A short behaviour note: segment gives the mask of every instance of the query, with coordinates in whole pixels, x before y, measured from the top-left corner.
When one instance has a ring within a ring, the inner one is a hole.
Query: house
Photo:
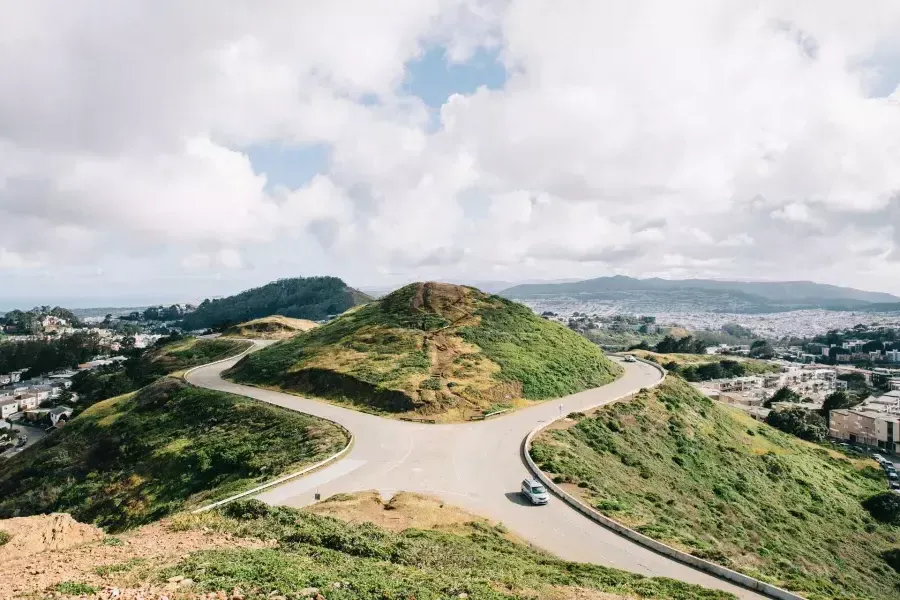
[[[10,375],[6,374],[2,374],[4,375],[0,375],[0,386],[7,385],[11,383],[11,379]]]
[[[15,413],[19,412],[19,404],[18,400],[14,399],[6,399],[4,400],[0,400],[0,419],[5,419]]]
[[[10,378],[10,383],[16,383],[20,381],[22,376],[28,369],[20,369],[22,370],[13,371],[9,374]]]
[[[73,413],[73,409],[65,406],[60,406],[50,409],[49,414],[52,426],[58,426],[61,420],[67,422]]]
[[[830,411],[829,435],[834,438],[873,447],[895,454],[900,454],[900,443],[897,438],[900,433],[900,416],[892,414],[868,410],[848,409],[838,409]]]

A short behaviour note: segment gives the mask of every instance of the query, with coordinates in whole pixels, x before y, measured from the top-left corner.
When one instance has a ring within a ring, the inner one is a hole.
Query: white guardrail
[[[354,442],[354,435],[343,426],[331,420],[317,417],[332,423],[342,430],[346,432],[348,439],[346,446],[335,454],[319,462],[256,487],[190,511],[193,514],[204,512],[234,501],[253,495],[270,488],[323,467],[338,460],[350,451]],[[186,381],[188,375],[192,372],[199,369],[241,358],[258,347],[254,342],[249,348],[237,355],[188,369],[182,376]]]
[[[686,553],[644,535],[604,515],[558,486],[537,467],[530,455],[531,444],[534,437],[548,427],[566,416],[562,415],[537,427],[528,434],[522,443],[522,453],[527,466],[541,482],[557,496],[583,515],[618,534],[654,551],[680,562],[741,586],[779,600],[806,600],[804,597],[746,575]],[[666,371],[656,363],[638,358],[642,362],[658,369],[664,377],[647,389],[653,388],[665,381]],[[591,410],[611,403],[605,402],[586,409]],[[634,394],[627,394],[614,401],[619,401]]]

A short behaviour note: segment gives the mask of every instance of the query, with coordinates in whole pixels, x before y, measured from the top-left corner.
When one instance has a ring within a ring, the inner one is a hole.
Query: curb
[[[644,535],[604,515],[559,487],[537,467],[530,455],[531,442],[536,435],[565,416],[560,416],[534,428],[523,440],[521,451],[529,470],[550,490],[570,506],[588,518],[608,529],[640,545],[687,565],[707,573],[778,600],[806,600],[804,597],[746,575],[686,553]],[[653,389],[665,381],[666,371],[661,366],[653,362],[638,358],[640,362],[653,366],[663,374],[663,378],[646,389]],[[584,410],[590,410],[619,401],[634,394],[628,394],[610,402],[604,402]]]
[[[343,426],[333,421],[321,417],[317,417],[334,425],[348,434],[348,440],[346,446],[338,452],[314,464],[251,489],[190,511],[191,514],[198,514],[257,493],[318,469],[338,460],[350,451],[355,441],[353,434]],[[187,382],[187,376],[193,371],[240,358],[257,348],[257,344],[251,340],[251,345],[247,349],[236,355],[189,369],[182,374],[182,378]]]

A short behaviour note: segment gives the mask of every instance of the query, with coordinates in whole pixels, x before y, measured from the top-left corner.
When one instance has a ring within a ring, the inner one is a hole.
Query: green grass
[[[886,489],[884,477],[871,460],[851,460],[832,450],[810,444],[755,421],[739,411],[712,402],[678,378],[670,377],[659,389],[639,394],[633,401],[611,404],[567,429],[543,433],[533,444],[532,456],[542,469],[566,484],[601,511],[647,535],[716,562],[815,599],[834,598],[897,598],[900,575],[887,565],[881,554],[900,545],[900,529],[875,521],[862,506],[861,501]]]
[[[232,495],[302,465],[317,462],[345,447],[347,434],[336,425],[314,417],[216,391],[195,388],[178,379],[165,378],[140,391],[97,403],[69,423],[66,428],[6,462],[0,476],[0,518],[52,512],[70,512],[78,521],[94,523],[115,532],[147,523],[185,508]]]
[[[563,326],[538,317],[525,306],[463,286],[430,283],[409,285],[375,302],[352,310],[330,323],[247,356],[227,374],[236,381],[281,388],[345,402],[359,408],[385,414],[415,412],[429,416],[450,415],[449,420],[481,411],[496,403],[519,400],[542,400],[566,395],[610,382],[622,372],[593,344]]]
[[[0,530],[0,546],[2,546],[9,542],[11,538],[10,534],[8,532]]]
[[[54,591],[64,595],[75,596],[93,594],[97,592],[96,588],[84,583],[67,581],[56,584],[53,589]]]
[[[150,351],[148,358],[161,375],[177,372],[236,355],[250,347],[253,343],[248,341],[216,338],[212,339],[188,338],[165,345],[158,349]]]
[[[159,574],[160,581],[176,574],[194,579],[197,591],[242,589],[248,599],[264,599],[273,591],[291,598],[304,588],[318,587],[329,600],[437,599],[455,598],[464,593],[473,599],[563,598],[559,592],[570,586],[604,591],[621,597],[696,600],[734,598],[728,594],[662,578],[652,579],[610,568],[562,561],[508,538],[501,528],[478,522],[470,523],[464,530],[451,532],[410,529],[396,534],[367,523],[349,523],[284,507],[272,508],[253,500],[230,505],[217,514],[197,520],[197,525],[243,537],[277,540],[276,548],[199,551]]]

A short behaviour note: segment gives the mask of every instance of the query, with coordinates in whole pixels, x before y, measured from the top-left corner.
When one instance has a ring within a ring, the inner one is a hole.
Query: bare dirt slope
[[[310,320],[285,317],[280,315],[274,315],[252,320],[231,327],[225,331],[225,335],[251,339],[280,340],[289,338],[319,326],[318,323]]]

